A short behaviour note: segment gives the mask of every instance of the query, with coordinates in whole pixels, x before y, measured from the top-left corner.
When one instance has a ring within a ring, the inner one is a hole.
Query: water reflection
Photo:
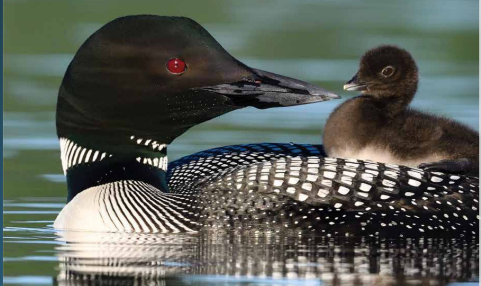
[[[479,247],[476,239],[418,238],[414,239],[377,239],[361,237],[353,238],[333,238],[314,236],[301,236],[291,233],[255,232],[237,231],[215,232],[207,230],[195,235],[179,234],[131,234],[66,232],[58,233],[58,240],[65,242],[58,247],[59,273],[56,279],[59,285],[218,285],[322,285],[445,285],[454,281],[467,281],[475,279],[479,270]]]

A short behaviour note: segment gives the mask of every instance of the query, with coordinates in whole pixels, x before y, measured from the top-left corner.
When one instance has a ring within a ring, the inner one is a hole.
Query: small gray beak
[[[347,91],[363,91],[367,90],[367,86],[368,87],[366,83],[362,82],[358,79],[358,75],[357,73],[354,77],[345,84],[344,83],[343,89]]]

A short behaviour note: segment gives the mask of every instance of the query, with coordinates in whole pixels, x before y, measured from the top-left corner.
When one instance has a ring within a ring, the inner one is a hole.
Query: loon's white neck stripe
[[[83,147],[77,144],[71,140],[67,138],[59,138],[60,142],[61,155],[62,167],[65,175],[68,169],[79,164],[90,163],[101,161],[107,157],[111,157],[113,155],[98,150],[94,150]],[[93,158],[90,157],[93,152]]]
[[[151,139],[146,139],[144,143],[143,139],[144,140],[143,138],[137,138],[133,135],[129,138],[132,140],[136,142],[136,144],[146,146],[152,148],[152,150],[157,151],[161,151],[168,146],[166,145],[168,144],[161,144]]]
[[[66,174],[68,170],[74,166],[82,164],[98,162],[113,156],[112,154],[98,150],[91,149],[81,146],[69,139],[61,137],[60,139],[61,158],[64,174]],[[159,158],[151,158],[137,157],[136,160],[140,163],[153,166],[162,170],[167,171],[168,159],[167,155],[163,154],[159,154]],[[158,144],[156,141],[148,140],[143,145],[142,142],[136,144],[147,146],[150,144],[153,150],[158,151],[162,151],[168,145],[164,144]]]
[[[134,141],[137,145],[146,146],[154,151],[156,151],[161,152],[166,150],[167,144],[161,144],[154,140],[150,139],[146,139],[140,138],[136,138],[133,134],[130,138],[130,140]],[[149,158],[137,157],[136,160],[140,163],[141,163],[153,166],[166,171],[168,163],[168,159],[167,155],[156,158]]]

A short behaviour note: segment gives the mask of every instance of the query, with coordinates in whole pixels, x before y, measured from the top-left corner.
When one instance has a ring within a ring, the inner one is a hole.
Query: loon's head
[[[410,53],[405,50],[395,46],[387,45],[382,45],[366,52],[361,59],[359,69],[355,76],[344,85],[344,89],[350,91],[360,91],[365,94],[380,98],[405,97],[409,102],[416,92],[418,83],[418,69],[416,64]]]
[[[305,82],[248,67],[234,58],[201,26],[193,20],[182,17],[167,17],[148,15],[120,17],[103,26],[85,41],[68,67],[60,88],[57,107],[57,131],[59,137],[68,138],[84,146],[93,141],[98,145],[106,147],[112,152],[130,152],[137,147],[134,138],[143,138],[167,144],[193,126],[233,110],[249,106],[264,108],[304,104],[327,100],[338,96],[323,89]]]

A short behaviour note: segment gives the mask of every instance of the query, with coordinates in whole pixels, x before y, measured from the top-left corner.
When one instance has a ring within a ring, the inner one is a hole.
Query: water
[[[388,1],[272,1],[95,1],[5,1],[4,178],[4,283],[12,285],[169,285],[176,284],[199,285],[355,285],[443,285],[453,282],[467,282],[477,278],[479,269],[479,249],[476,241],[443,239],[389,240],[358,238],[335,238],[300,236],[295,233],[207,232],[195,235],[126,235],[83,233],[56,233],[50,226],[65,202],[66,193],[54,123],[56,96],[62,76],[75,51],[84,40],[104,23],[120,15],[148,13],[163,15],[184,15],[198,20],[232,54],[248,65],[316,83],[341,95],[344,100],[354,95],[342,91],[342,85],[356,72],[358,59],[365,50],[382,43],[397,44],[411,51],[418,63],[421,75],[420,89],[413,103],[414,107],[455,118],[479,130],[478,33],[478,1]],[[323,126],[328,115],[342,100],[311,105],[259,111],[251,108],[236,111],[193,128],[169,146],[169,157],[173,159],[208,148],[238,143],[279,142],[320,143]]]
[[[311,235],[299,235],[295,232],[225,231],[206,231],[196,234],[130,234],[75,232],[56,232],[48,226],[63,205],[53,198],[41,199],[25,198],[18,202],[5,202],[5,219],[16,225],[4,228],[6,247],[4,262],[6,276],[3,281],[7,284],[29,285],[245,285],[443,285],[455,281],[475,281],[479,271],[479,252],[477,239],[427,238],[387,239],[359,237],[322,237]],[[22,269],[31,264],[28,270]]]

